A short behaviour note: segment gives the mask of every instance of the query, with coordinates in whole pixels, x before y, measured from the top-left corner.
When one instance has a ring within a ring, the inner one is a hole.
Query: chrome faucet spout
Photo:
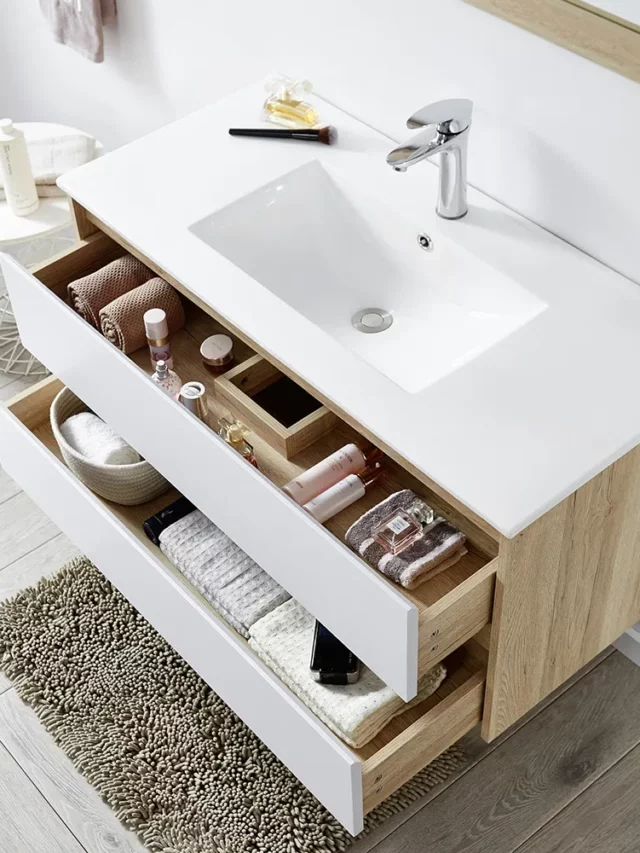
[[[425,129],[391,151],[387,157],[387,162],[396,171],[405,172],[411,165],[440,154],[440,174],[439,195],[436,211],[442,218],[457,219],[465,216],[468,211],[466,197],[467,179],[466,172],[468,143],[473,103],[466,99],[455,99],[438,102],[425,107],[411,116],[407,122],[407,127]]]

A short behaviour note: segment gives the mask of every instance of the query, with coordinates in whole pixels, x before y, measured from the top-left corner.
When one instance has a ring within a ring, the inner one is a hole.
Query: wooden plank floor
[[[512,730],[489,746],[474,731],[463,741],[470,759],[462,770],[439,789],[355,844],[352,853],[578,853],[623,853],[639,850],[640,820],[640,670],[619,653],[609,650]],[[132,834],[124,830],[88,783],[77,772],[8,683],[0,675],[0,852],[5,853],[142,853],[143,848]],[[8,597],[78,554],[75,548],[4,473],[0,471],[0,600]],[[0,398],[9,396],[11,383],[0,383]]]

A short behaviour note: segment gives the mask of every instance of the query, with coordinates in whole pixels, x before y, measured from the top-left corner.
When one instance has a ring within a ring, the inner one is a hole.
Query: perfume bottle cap
[[[163,378],[167,376],[169,372],[169,368],[164,360],[158,360],[156,363],[156,374],[159,378]]]
[[[242,443],[250,431],[241,421],[234,421],[232,422],[223,417],[219,419],[219,434],[232,445]]]
[[[417,499],[407,511],[409,515],[415,519],[422,527],[426,527],[434,521],[436,516],[434,509],[421,499]]]
[[[153,340],[159,340],[167,338],[169,333],[166,313],[163,309],[157,308],[147,310],[143,316],[145,328],[147,338]]]

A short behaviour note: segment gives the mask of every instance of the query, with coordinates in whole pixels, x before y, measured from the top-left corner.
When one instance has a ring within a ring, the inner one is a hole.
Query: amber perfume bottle
[[[230,421],[225,418],[220,418],[218,424],[218,434],[246,460],[256,468],[258,468],[258,466],[253,447],[246,439],[250,431],[245,425],[238,421]]]
[[[388,552],[395,555],[401,552],[410,545],[423,536],[425,528],[434,521],[436,516],[434,510],[422,501],[417,501],[407,510],[400,508],[396,509],[380,522],[378,526],[373,530],[373,539]]]
[[[313,127],[320,120],[314,107],[304,99],[312,92],[312,83],[307,80],[294,80],[282,75],[274,75],[265,82],[265,89],[269,94],[264,104],[264,118],[268,121],[287,128]]]

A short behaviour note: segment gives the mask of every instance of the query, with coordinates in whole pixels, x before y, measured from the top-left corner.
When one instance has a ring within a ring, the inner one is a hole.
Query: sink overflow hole
[[[353,316],[351,321],[353,326],[359,331],[368,334],[372,334],[384,331],[392,325],[393,321],[393,317],[389,312],[376,308],[366,308],[357,312]]]
[[[429,235],[424,232],[418,233],[417,239],[418,243],[423,250],[428,251],[432,251],[433,247],[433,242]]]

